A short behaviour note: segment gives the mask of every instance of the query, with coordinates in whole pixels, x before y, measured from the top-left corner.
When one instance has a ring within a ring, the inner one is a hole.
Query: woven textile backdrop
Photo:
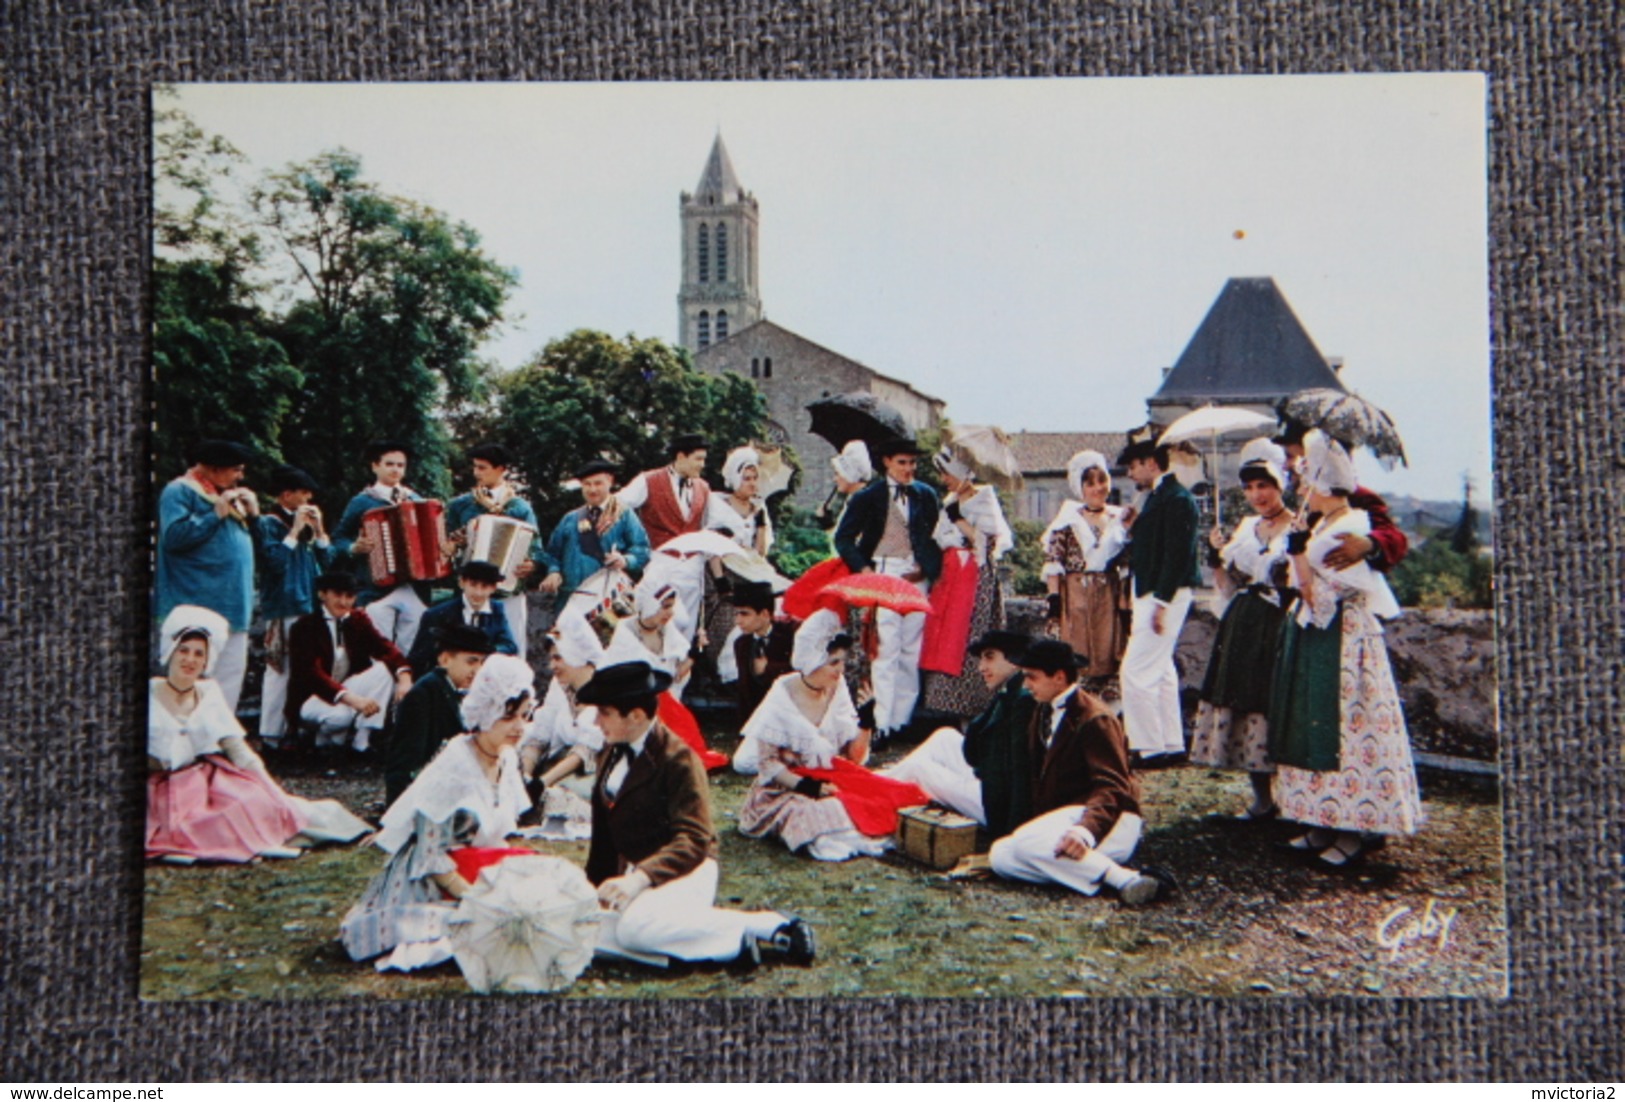
[[[1378,2],[1061,4],[668,2],[571,5],[562,14],[519,3],[82,4],[45,0],[5,5],[6,213],[0,295],[4,366],[4,638],[10,684],[0,724],[5,869],[0,891],[0,1078],[11,1080],[638,1078],[1449,1078],[1593,1081],[1625,1078],[1625,900],[1621,658],[1622,454],[1620,27],[1612,5],[1505,5],[1500,17],[1471,2],[1432,3],[1414,17]],[[571,80],[940,77],[1386,71],[1487,70],[1489,81],[1501,680],[1513,998],[1506,1001],[936,1001],[609,1003],[463,999],[433,1003],[141,1004],[136,997],[141,892],[139,739],[148,586],[147,325],[149,87],[156,81]]]

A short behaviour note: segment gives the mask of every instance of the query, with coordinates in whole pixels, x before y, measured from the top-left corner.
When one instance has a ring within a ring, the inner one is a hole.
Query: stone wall
[[[1386,628],[1389,652],[1414,747],[1420,751],[1486,761],[1498,761],[1495,638],[1493,612],[1481,611],[1408,609]],[[1210,613],[1197,608],[1188,619],[1175,654],[1188,712],[1194,709],[1196,693],[1202,681],[1218,622]],[[1032,632],[1042,629],[1043,603],[1031,600],[1007,599],[1006,607],[1011,629]]]

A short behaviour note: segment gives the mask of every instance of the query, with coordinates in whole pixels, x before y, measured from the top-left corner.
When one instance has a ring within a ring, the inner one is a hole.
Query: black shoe
[[[727,963],[728,970],[737,974],[747,974],[755,971],[763,962],[762,946],[755,937],[747,934],[742,939],[739,955]]]
[[[760,943],[761,959],[773,959],[800,966],[809,966],[816,958],[816,938],[813,927],[800,918],[792,917],[776,929],[771,936]]]

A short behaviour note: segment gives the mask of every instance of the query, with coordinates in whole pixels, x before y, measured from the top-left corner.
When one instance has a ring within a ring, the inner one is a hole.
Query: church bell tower
[[[719,132],[715,140],[695,192],[680,194],[682,280],[679,295],[679,343],[695,354],[758,321],[762,313],[758,285],[757,247],[759,214],[757,200],[741,187]]]

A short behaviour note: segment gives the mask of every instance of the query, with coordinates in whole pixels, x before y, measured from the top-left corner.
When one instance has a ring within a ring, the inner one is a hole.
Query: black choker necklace
[[[195,682],[192,686],[186,689],[179,688],[170,680],[166,677],[165,679],[166,683],[177,696],[183,696],[189,693],[197,693],[197,686]]]

